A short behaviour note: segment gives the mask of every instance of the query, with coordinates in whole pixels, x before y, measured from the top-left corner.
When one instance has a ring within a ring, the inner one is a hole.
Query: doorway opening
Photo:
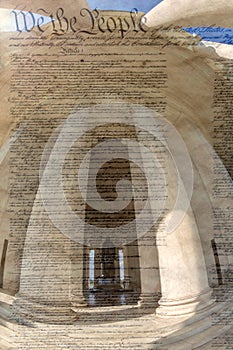
[[[84,295],[89,306],[101,306],[128,305],[137,304],[140,294],[140,276],[139,259],[137,245],[131,246],[117,247],[90,248],[86,248],[84,268]]]

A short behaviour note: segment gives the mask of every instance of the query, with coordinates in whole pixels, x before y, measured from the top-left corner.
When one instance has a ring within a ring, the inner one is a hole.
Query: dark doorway
[[[85,275],[84,292],[86,299],[88,305],[93,306],[129,305],[136,304],[140,295],[140,279],[139,258],[138,254],[135,256],[135,246],[127,246],[129,247],[111,248],[106,248],[106,247],[95,249],[87,248],[85,256]]]

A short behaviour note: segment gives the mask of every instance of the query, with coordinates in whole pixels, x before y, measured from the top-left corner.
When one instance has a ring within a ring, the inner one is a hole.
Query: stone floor
[[[105,307],[85,308],[77,310],[79,314],[79,318],[75,324],[71,325],[51,325],[39,323],[35,324],[31,327],[17,326],[17,332],[12,339],[14,344],[11,350],[40,350],[44,349],[51,350],[65,349],[76,350],[112,350],[124,349],[131,350],[180,350],[203,349],[230,349],[225,336],[221,338],[221,334],[223,331],[231,333],[232,324],[214,324],[212,316],[207,313],[205,318],[196,315],[192,317],[180,318],[175,320],[160,318],[151,313],[147,309],[147,313],[135,306],[116,306],[114,307]],[[212,313],[215,314],[219,313],[218,304]],[[215,337],[218,337],[213,341],[211,340]],[[227,305],[224,306],[228,309]]]
[[[161,318],[155,315],[155,311],[149,308],[145,309],[141,308],[136,305],[126,305],[85,307],[74,310],[77,314],[77,321],[71,325],[62,324],[58,325],[39,323],[27,324],[29,326],[19,325],[9,320],[10,307],[7,303],[8,299],[2,293],[2,300],[0,303],[0,350],[58,350],[62,349],[77,350],[164,350],[191,350],[195,349],[204,350],[232,350],[233,338],[233,326],[232,307],[233,303],[229,301],[215,303],[214,307],[205,311],[204,313],[190,316],[175,318]]]

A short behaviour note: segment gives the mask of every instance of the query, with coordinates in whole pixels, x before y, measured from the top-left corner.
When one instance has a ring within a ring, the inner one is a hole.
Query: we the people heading
[[[30,32],[33,30],[38,30],[43,34],[50,26],[50,32],[52,29],[52,34],[61,35],[68,33],[77,33],[75,34],[84,33],[94,35],[98,34],[98,32],[105,33],[119,33],[122,39],[129,32],[147,32],[146,22],[146,18],[138,12],[136,8],[132,9],[129,14],[125,15],[123,12],[121,15],[112,16],[102,13],[96,9],[92,10],[86,8],[82,8],[77,16],[70,17],[66,16],[64,8],[60,7],[53,13],[51,13],[42,8],[38,9],[36,14],[31,11],[16,10],[10,11],[14,17],[16,31],[20,33],[25,32]],[[80,28],[80,22],[85,19],[85,28]],[[46,22],[48,26],[45,26]]]

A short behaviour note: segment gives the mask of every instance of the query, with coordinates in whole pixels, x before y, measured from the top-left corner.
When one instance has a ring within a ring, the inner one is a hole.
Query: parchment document
[[[232,323],[233,213],[233,143],[232,132],[233,70],[231,33],[233,6],[226,1],[197,1],[195,5],[188,0],[180,1],[164,0],[145,14],[135,7],[130,11],[101,10],[101,5],[95,8],[84,0],[34,2],[30,1],[2,0],[0,10],[1,113],[0,118],[0,349],[26,350],[147,349],[154,350],[233,349]],[[190,31],[196,27],[215,32],[217,37],[226,35],[228,43],[209,42]]]

